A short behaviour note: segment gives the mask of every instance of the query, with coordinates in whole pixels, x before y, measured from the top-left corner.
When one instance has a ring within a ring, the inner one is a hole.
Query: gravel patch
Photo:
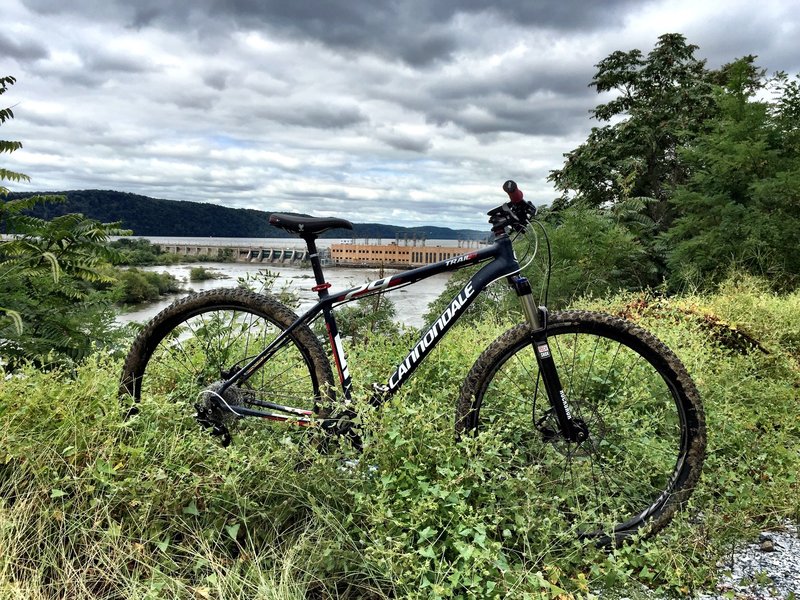
[[[762,532],[757,542],[741,547],[737,547],[729,558],[718,565],[722,574],[714,593],[705,593],[698,596],[698,600],[789,600],[800,599],[800,538],[797,527],[787,523],[782,531]]]

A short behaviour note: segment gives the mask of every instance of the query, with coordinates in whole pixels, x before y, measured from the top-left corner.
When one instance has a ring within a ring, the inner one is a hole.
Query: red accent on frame
[[[318,292],[325,289],[329,289],[333,285],[331,283],[325,282],[327,283],[320,284],[311,288],[311,291],[316,292]]]
[[[340,382],[344,382],[344,376],[342,368],[340,362],[338,352],[335,341],[334,337],[332,336],[330,327],[326,322],[326,327],[331,345],[335,365],[339,374]]]

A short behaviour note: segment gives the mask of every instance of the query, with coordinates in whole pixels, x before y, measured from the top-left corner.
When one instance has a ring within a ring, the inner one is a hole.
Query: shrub
[[[113,295],[116,301],[125,304],[134,304],[156,300],[162,295],[179,292],[181,288],[179,283],[175,277],[165,272],[159,273],[132,268],[119,271],[117,275],[117,283],[113,291]]]
[[[189,277],[190,281],[201,281],[217,279],[223,276],[220,273],[212,270],[207,269],[204,267],[200,266],[191,268]]]
[[[241,431],[234,433],[234,445],[223,450],[198,428],[190,407],[171,397],[144,397],[138,417],[122,422],[116,394],[120,363],[97,354],[75,371],[41,373],[29,368],[0,382],[0,597],[64,597],[287,598],[569,598],[626,586],[684,597],[713,584],[714,566],[735,542],[789,519],[799,519],[800,428],[795,397],[800,375],[796,354],[800,296],[764,295],[760,283],[747,280],[728,283],[721,294],[666,300],[643,294],[622,294],[607,301],[583,300],[582,304],[625,316],[652,330],[678,353],[696,380],[706,406],[709,443],[704,475],[687,509],[655,540],[637,541],[606,553],[577,541],[559,526],[560,512],[527,475],[508,473],[502,453],[473,439],[453,440],[453,407],[459,384],[482,348],[505,328],[489,321],[453,329],[399,394],[379,411],[360,407],[367,430],[364,453],[354,467],[343,462],[353,451],[333,443],[325,455],[314,450],[315,431],[301,437],[287,434],[245,443]],[[413,340],[376,337],[367,346],[351,343],[349,361],[360,403],[371,394],[369,386],[403,358]],[[731,328],[761,345],[731,343]]]

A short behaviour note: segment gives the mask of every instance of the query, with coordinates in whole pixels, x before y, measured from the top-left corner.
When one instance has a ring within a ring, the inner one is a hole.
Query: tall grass
[[[706,406],[709,444],[704,476],[689,505],[661,535],[607,552],[577,541],[559,529],[556,511],[529,481],[504,473],[502,454],[468,440],[455,443],[452,432],[454,404],[460,382],[481,349],[503,330],[494,323],[455,329],[399,396],[378,412],[366,409],[364,418],[372,431],[358,465],[346,466],[351,450],[335,447],[325,455],[315,450],[313,434],[300,438],[289,434],[247,442],[241,431],[230,448],[221,448],[191,419],[191,408],[146,397],[139,416],[124,422],[116,396],[119,363],[97,354],[75,371],[42,373],[29,368],[0,380],[0,598],[207,598],[232,599],[504,597],[513,598],[584,598],[594,590],[634,585],[681,595],[712,584],[716,560],[739,540],[789,519],[800,520],[800,402],[800,295],[774,296],[753,280],[727,284],[718,294],[667,300],[638,294],[580,302],[581,306],[622,314],[648,327],[676,351],[696,380]],[[357,381],[382,381],[390,365],[401,360],[412,341],[392,339],[351,348],[350,365]]]

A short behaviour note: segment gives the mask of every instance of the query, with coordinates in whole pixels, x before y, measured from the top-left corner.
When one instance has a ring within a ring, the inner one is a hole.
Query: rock
[[[761,552],[773,552],[776,550],[774,541],[770,538],[766,538],[761,542],[760,547]]]

